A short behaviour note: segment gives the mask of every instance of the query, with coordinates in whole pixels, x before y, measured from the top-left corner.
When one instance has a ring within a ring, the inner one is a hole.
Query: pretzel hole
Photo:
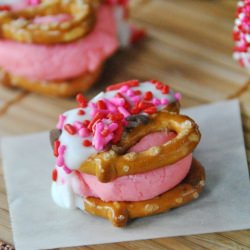
[[[154,132],[147,135],[142,138],[134,145],[128,149],[127,153],[133,152],[135,153],[142,152],[149,149],[153,149],[153,150],[163,145],[164,144],[169,142],[177,136],[176,132],[172,131],[157,131],[159,132]]]

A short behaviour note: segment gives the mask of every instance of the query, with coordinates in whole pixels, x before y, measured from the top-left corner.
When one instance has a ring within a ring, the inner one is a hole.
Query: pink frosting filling
[[[39,24],[44,23],[58,22],[59,23],[67,21],[71,19],[71,16],[67,14],[58,14],[60,15],[46,16],[36,17],[33,21],[33,23]]]
[[[155,170],[146,173],[134,175],[120,177],[109,183],[100,183],[95,176],[84,174],[75,175],[75,178],[72,183],[74,191],[78,194],[87,197],[98,197],[105,201],[137,201],[150,199],[174,187],[184,179],[190,169],[192,158],[192,153],[174,164]],[[175,135],[173,133],[157,132],[146,136],[129,150],[132,152],[138,152],[143,151],[153,146],[158,146],[172,139]]]
[[[97,16],[97,22],[93,30],[86,37],[74,42],[66,44],[60,44],[48,46],[44,45],[19,43],[14,41],[0,40],[0,67],[1,67],[12,74],[25,77],[29,79],[40,80],[60,80],[74,78],[85,73],[95,71],[103,62],[106,59],[115,52],[118,47],[118,39],[116,33],[116,26],[112,7],[103,5],[98,11]]]

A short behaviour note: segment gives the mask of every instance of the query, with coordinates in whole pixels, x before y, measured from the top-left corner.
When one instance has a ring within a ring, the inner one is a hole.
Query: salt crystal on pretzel
[[[196,161],[192,160],[192,152],[200,140],[200,134],[197,126],[193,120],[188,117],[179,114],[179,100],[181,96],[162,83],[154,80],[140,83],[137,79],[109,86],[106,91],[99,94],[82,107],[81,102],[85,100],[83,96],[78,95],[79,108],[68,111],[59,117],[59,126],[60,132],[52,132],[58,136],[54,145],[54,153],[57,158],[56,175],[54,170],[52,174],[53,181],[52,190],[52,196],[56,203],[63,207],[73,208],[77,206],[91,213],[110,219],[115,226],[124,226],[128,219],[158,213],[185,203],[196,197],[203,187],[199,183],[204,181],[204,170]],[[190,183],[188,177],[181,187],[179,183],[185,178],[188,172],[190,176],[195,176],[196,181]],[[188,197],[183,196],[183,189],[189,190]],[[172,194],[176,194],[176,202],[172,202]],[[135,212],[130,208],[135,205],[139,211]],[[136,95],[140,98],[136,101],[132,98]],[[176,190],[168,191],[177,185]]]

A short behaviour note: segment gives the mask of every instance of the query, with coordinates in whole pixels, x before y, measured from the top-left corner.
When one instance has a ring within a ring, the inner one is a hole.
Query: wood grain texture
[[[250,166],[250,78],[248,73],[232,60],[232,51],[233,43],[231,37],[236,4],[236,0],[131,0],[131,14],[133,22],[147,29],[148,33],[147,38],[131,48],[119,52],[106,63],[104,72],[100,79],[86,95],[89,99],[108,84],[135,78],[143,80],[156,78],[171,85],[174,89],[183,92],[182,107],[190,107],[231,98],[240,98],[241,108],[248,162]],[[74,99],[61,99],[45,97],[19,90],[11,90],[0,87],[0,136],[37,132],[53,128],[60,113],[75,106]],[[89,250],[110,249],[120,250],[147,249],[250,249],[250,230],[241,231],[217,233],[179,237],[163,238],[159,239],[127,242],[79,247],[65,248],[69,250],[83,249]],[[0,239],[13,244],[5,186],[4,185],[2,168],[0,166]]]

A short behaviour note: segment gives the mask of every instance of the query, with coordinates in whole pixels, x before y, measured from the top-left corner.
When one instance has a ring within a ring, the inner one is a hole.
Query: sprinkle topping
[[[131,129],[142,122],[136,121],[131,121],[130,116],[143,117],[144,120],[148,120],[147,117],[157,112],[165,107],[169,104],[180,99],[181,97],[180,93],[175,93],[166,85],[158,81],[154,80],[148,82],[140,83],[137,79],[113,85],[107,87],[105,92],[101,93],[89,101],[81,94],[77,95],[76,99],[78,103],[78,108],[69,111],[59,116],[59,121],[56,128],[62,129],[62,133],[58,141],[54,142],[54,153],[57,158],[57,166],[62,167],[68,174],[73,169],[78,168],[83,161],[96,152],[107,150],[119,142],[126,128]]]
[[[248,68],[250,67],[250,59],[248,54],[250,42],[250,1],[248,0],[244,0],[246,1],[239,1],[237,7],[235,23],[232,36],[233,36],[233,40],[235,41],[234,54],[234,58],[238,61],[241,66],[244,66]]]

